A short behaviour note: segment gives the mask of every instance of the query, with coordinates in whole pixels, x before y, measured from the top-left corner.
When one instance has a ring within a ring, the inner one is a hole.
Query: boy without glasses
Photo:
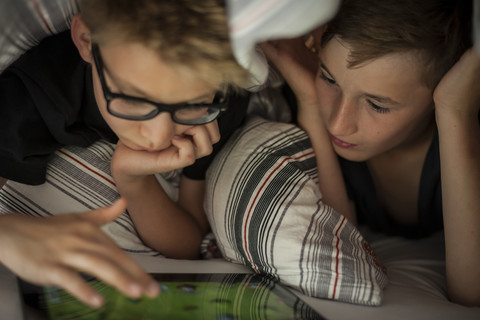
[[[230,48],[224,4],[221,0],[192,1],[188,0],[135,0],[85,0],[81,2],[81,14],[73,17],[71,31],[47,39],[22,57],[0,76],[1,133],[5,138],[0,145],[0,174],[2,185],[8,180],[31,184],[44,183],[47,162],[55,151],[65,145],[87,146],[99,139],[117,143],[111,167],[117,188],[123,199],[111,206],[84,214],[72,214],[42,219],[10,214],[0,216],[0,261],[23,278],[40,284],[62,286],[91,306],[100,306],[104,300],[77,275],[77,270],[89,273],[115,286],[134,299],[144,294],[155,296],[158,292],[157,285],[100,230],[99,225],[114,219],[127,207],[140,236],[146,244],[167,256],[177,258],[196,258],[199,254],[201,240],[209,228],[203,209],[204,174],[212,157],[242,122],[245,114],[248,97],[231,88],[243,84],[248,74],[236,62]],[[177,203],[171,201],[153,174],[173,170],[184,167]]]
[[[423,237],[443,229],[445,233],[446,261],[446,282],[450,299],[468,305],[480,305],[480,196],[480,128],[479,121],[480,99],[480,55],[471,46],[471,27],[472,1],[434,0],[373,1],[369,0],[344,0],[336,18],[329,22],[317,48],[320,63],[316,77],[296,63],[293,56],[266,44],[265,51],[282,71],[297,95],[299,107],[298,122],[309,134],[318,158],[333,148],[340,160],[341,168],[350,199],[354,201],[355,213],[339,205],[332,205],[340,212],[380,232],[411,237]],[[345,194],[345,188],[337,188],[337,194]]]

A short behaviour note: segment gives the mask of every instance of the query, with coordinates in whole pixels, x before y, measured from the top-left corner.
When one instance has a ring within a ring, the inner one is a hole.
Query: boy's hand
[[[8,214],[0,217],[0,238],[1,244],[0,261],[21,278],[39,285],[50,285],[62,287],[85,303],[93,307],[100,307],[104,302],[103,297],[86,283],[77,272],[85,272],[113,286],[131,298],[138,298],[145,294],[151,297],[156,296],[159,292],[158,286],[151,277],[144,272],[140,266],[129,257],[100,229],[101,225],[113,220],[121,214],[126,208],[126,203],[123,199],[116,202],[111,206],[80,214],[66,214],[47,218],[31,217],[18,214]]]
[[[312,52],[311,48],[307,48],[304,39],[301,37],[299,38],[278,40],[262,43],[261,46],[266,55],[273,63],[281,73],[295,94],[298,102],[298,123],[303,127],[306,122],[318,125],[320,118],[315,86],[315,77],[318,67],[318,61],[317,52]],[[319,42],[325,27],[319,27],[311,33],[315,36],[314,42]],[[313,43],[311,44],[316,48],[319,46]]]
[[[480,53],[473,48],[464,53],[457,63],[448,71],[437,86],[434,92],[435,110],[439,141],[443,223],[445,234],[446,272],[446,281],[449,299],[460,304],[475,306],[480,305],[480,270],[478,266],[480,262],[480,197],[480,129],[478,117],[480,106]]]
[[[480,106],[480,54],[474,47],[465,52],[458,62],[447,72],[435,89],[434,94],[435,107],[438,115],[439,113],[447,115],[449,117],[453,115],[471,120],[476,121]]]
[[[283,76],[295,94],[299,102],[305,102],[310,105],[316,105],[316,97],[314,81],[315,75],[317,68],[317,58],[315,54],[308,50],[305,46],[303,38],[296,38],[292,39],[287,39],[265,42],[261,44],[262,49],[266,55],[273,63]]]
[[[142,151],[132,150],[120,141],[118,143],[112,159],[112,173],[117,183],[127,182],[133,179],[158,173],[165,172],[185,167],[191,165],[198,159],[208,155],[213,151],[213,144],[219,141],[220,137],[217,121],[204,125],[194,126],[186,130],[182,136],[177,136],[172,139],[171,146],[163,150],[155,152]]]

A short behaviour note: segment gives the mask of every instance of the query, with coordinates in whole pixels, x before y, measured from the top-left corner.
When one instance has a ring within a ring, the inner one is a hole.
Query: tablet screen
[[[152,274],[161,287],[161,294],[154,299],[145,297],[137,300],[128,298],[111,287],[94,279],[89,280],[90,285],[100,292],[105,297],[106,303],[101,309],[93,309],[86,306],[61,289],[49,287],[45,288],[35,287],[23,282],[19,283],[23,299],[25,319],[49,319],[56,320],[73,319],[98,320],[112,319],[116,320],[131,319],[217,319],[221,320],[248,319],[325,319],[292,293],[274,281],[256,274]]]

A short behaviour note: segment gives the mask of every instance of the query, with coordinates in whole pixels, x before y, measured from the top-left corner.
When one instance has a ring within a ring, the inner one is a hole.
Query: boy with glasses
[[[145,243],[166,256],[177,258],[196,258],[199,254],[201,240],[209,228],[203,209],[204,174],[213,156],[243,120],[249,95],[238,93],[237,87],[243,85],[248,75],[236,62],[231,51],[223,1],[132,1],[86,0],[81,3],[81,14],[73,18],[70,32],[48,38],[21,58],[0,76],[1,134],[6,138],[0,145],[0,174],[2,185],[9,179],[28,184],[44,183],[47,163],[53,153],[66,144],[86,147],[99,139],[117,143],[111,168],[117,189],[123,199],[108,207],[84,214],[73,214],[41,219],[9,214],[0,216],[0,261],[21,277],[40,284],[62,286],[87,304],[99,307],[103,302],[102,297],[85,284],[76,270],[89,273],[115,286],[130,297],[136,298],[144,294],[153,296],[159,293],[155,283],[100,230],[100,225],[114,219],[127,207],[140,236]],[[184,167],[180,183],[178,203],[172,201],[155,178],[156,173],[172,171]]]

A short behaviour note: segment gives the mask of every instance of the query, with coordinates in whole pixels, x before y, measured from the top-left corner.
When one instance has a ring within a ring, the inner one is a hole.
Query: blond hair
[[[139,43],[157,52],[162,60],[186,69],[211,83],[238,86],[244,86],[248,77],[248,72],[238,64],[234,56],[230,45],[224,0],[82,0],[80,7],[83,20],[91,32],[92,41],[102,44],[114,39],[122,41]]]

